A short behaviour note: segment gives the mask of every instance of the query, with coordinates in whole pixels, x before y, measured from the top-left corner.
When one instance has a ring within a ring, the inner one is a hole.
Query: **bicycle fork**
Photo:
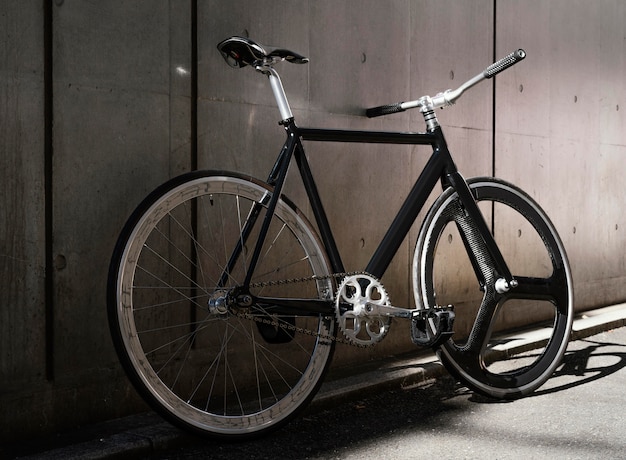
[[[489,257],[494,268],[495,274],[494,286],[497,294],[504,294],[517,286],[517,282],[513,277],[486,221],[467,183],[460,173],[456,172],[448,176],[450,183],[457,193],[461,204],[471,224],[459,229],[464,244],[469,255],[485,251],[488,253],[480,255]],[[470,257],[472,265],[483,290],[487,282],[484,272],[479,266],[475,257]]]
[[[477,279],[480,290],[485,294],[467,343],[468,349],[483,345],[476,342],[485,336],[484,329],[491,327],[492,319],[498,307],[502,295],[517,286],[517,281],[513,278],[471,190],[459,172],[455,170],[443,176],[444,186],[448,185],[457,193],[460,211],[454,220]],[[419,309],[413,313],[412,320],[411,335],[413,342],[417,345],[436,348],[453,336],[454,308],[451,304],[447,306],[432,306],[426,309]]]

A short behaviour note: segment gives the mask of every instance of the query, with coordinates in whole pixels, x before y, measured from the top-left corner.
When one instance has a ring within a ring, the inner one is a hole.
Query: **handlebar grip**
[[[407,110],[401,107],[402,103],[393,104],[385,105],[367,109],[366,112],[366,116],[370,118],[401,112]]]
[[[495,63],[491,65],[483,72],[483,76],[488,79],[492,77],[522,60],[526,57],[526,53],[523,49],[519,49]]]

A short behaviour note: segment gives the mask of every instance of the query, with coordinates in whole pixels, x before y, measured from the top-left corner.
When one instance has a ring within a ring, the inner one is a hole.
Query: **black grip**
[[[366,112],[366,116],[370,118],[401,112],[407,110],[401,107],[402,103],[393,104],[385,105],[367,109]]]
[[[492,77],[522,60],[526,57],[526,53],[523,49],[519,49],[495,63],[489,66],[483,73],[484,77],[488,79]]]

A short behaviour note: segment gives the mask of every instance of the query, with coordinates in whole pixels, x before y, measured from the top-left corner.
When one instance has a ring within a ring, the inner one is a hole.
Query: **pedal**
[[[455,316],[452,305],[447,307],[438,307],[426,310],[420,310],[415,313],[411,320],[411,336],[412,340],[416,345],[425,347],[438,348],[454,334],[453,325]]]

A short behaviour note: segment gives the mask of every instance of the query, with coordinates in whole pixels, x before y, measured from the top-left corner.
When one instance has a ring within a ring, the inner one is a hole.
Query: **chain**
[[[237,312],[235,316],[274,327],[279,327],[285,330],[302,334],[319,337],[321,339],[343,344],[354,346],[358,348],[368,348],[368,345],[359,344],[347,339],[306,329],[289,324],[281,323],[276,320],[270,319],[266,316],[258,316],[247,313],[241,313]],[[254,283],[249,284],[251,288],[261,288],[265,287],[299,283],[303,282],[320,281],[343,278],[350,276],[368,274],[362,271],[360,272],[353,272],[337,273],[319,276],[315,275],[308,277],[285,279]]]
[[[278,321],[269,319],[265,317],[256,316],[248,313],[235,313],[238,317],[274,327],[279,327],[288,331],[296,332],[302,334],[318,337],[323,340],[354,346],[358,348],[368,348],[368,345],[362,345],[340,337],[333,335],[320,333],[293,325],[280,323]]]
[[[307,277],[296,278],[276,280],[267,281],[265,282],[251,283],[249,287],[257,288],[261,288],[269,286],[283,285],[303,282],[318,281],[322,281],[332,279],[336,279],[343,278],[348,276],[361,275],[370,275],[366,272],[362,271],[356,271],[354,272],[349,272],[337,273],[326,275],[314,275]]]

